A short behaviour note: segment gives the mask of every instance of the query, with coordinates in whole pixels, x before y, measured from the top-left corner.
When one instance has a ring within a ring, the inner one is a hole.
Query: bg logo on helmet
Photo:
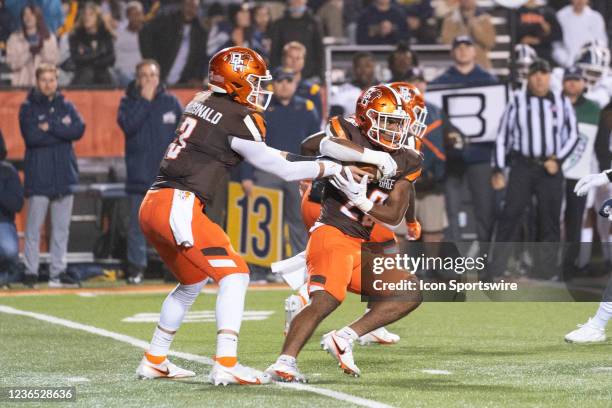
[[[246,69],[246,65],[243,60],[243,55],[242,53],[232,52],[231,55],[230,63],[232,67],[235,72],[242,72]]]
[[[374,88],[370,88],[363,94],[358,103],[363,106],[367,106],[370,101],[379,97],[382,95],[380,91],[379,90]]]

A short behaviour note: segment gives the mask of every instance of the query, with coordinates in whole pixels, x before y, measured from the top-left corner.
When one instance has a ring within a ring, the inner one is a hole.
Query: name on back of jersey
[[[198,117],[205,121],[215,125],[220,121],[223,115],[221,112],[218,112],[211,108],[199,102],[194,100],[189,103],[185,109],[185,113],[193,115]]]

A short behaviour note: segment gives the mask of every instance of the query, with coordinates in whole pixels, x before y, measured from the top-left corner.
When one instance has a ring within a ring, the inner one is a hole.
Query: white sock
[[[604,330],[608,322],[612,317],[612,302],[601,302],[597,312],[591,321],[594,325]]]
[[[162,305],[158,326],[155,330],[148,353],[155,356],[163,356],[167,354],[175,334],[169,334],[161,330],[160,327],[171,332],[176,332],[180,326],[186,313],[192,305],[206,282],[204,281],[195,284],[189,285],[178,284],[173,291],[169,293]]]
[[[148,354],[155,356],[166,356],[174,337],[174,334],[170,334],[162,330],[158,327],[156,327],[149,347]]]
[[[217,358],[224,357],[237,357],[238,336],[234,334],[226,333],[221,333],[217,335],[217,341],[216,356]]]
[[[286,364],[289,365],[295,365],[296,363],[296,359],[295,357],[283,354],[278,357],[277,362],[281,362]]]
[[[249,275],[245,273],[237,273],[226,276],[218,282],[219,286],[216,302],[216,313],[217,331],[224,330],[228,330],[239,334],[243,314],[245,297],[249,282]]]
[[[351,328],[349,326],[345,326],[345,327],[337,331],[336,332],[336,336],[337,335],[348,340],[357,340],[359,337],[355,331]]]

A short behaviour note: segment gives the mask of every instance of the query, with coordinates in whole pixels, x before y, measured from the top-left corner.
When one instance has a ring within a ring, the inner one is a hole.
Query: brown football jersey
[[[212,199],[219,180],[226,180],[225,176],[231,167],[240,163],[244,159],[231,149],[229,136],[263,142],[265,138],[265,122],[262,114],[233,101],[226,95],[205,91],[197,94],[186,107],[176,131],[177,136],[168,148],[165,156],[160,165],[160,172],[152,188],[175,188],[193,192],[204,202]]]
[[[366,240],[370,240],[370,234],[374,224],[373,219],[351,204],[343,193],[337,189],[328,181],[325,186],[323,193],[322,206],[319,222],[336,227],[348,235]],[[410,176],[419,173],[422,162],[422,155],[413,149],[401,148],[401,149],[388,152],[397,164],[397,175],[391,178],[385,178],[368,184],[367,195],[370,200],[376,203],[383,203],[388,197],[398,180],[405,178],[412,181]],[[348,139],[355,143],[364,147],[376,150],[381,150],[365,136],[361,132],[355,121],[351,118],[334,117],[329,120],[329,130],[333,136]]]

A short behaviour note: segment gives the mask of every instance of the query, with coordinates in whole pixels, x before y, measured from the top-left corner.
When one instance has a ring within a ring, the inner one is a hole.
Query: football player
[[[526,89],[527,80],[529,67],[538,57],[537,52],[530,45],[524,44],[516,44],[514,51],[515,61],[514,61],[516,69],[517,77],[517,87],[521,89]]]
[[[584,324],[578,325],[579,328],[569,333],[565,336],[565,341],[571,343],[598,343],[606,341],[605,329],[608,323],[612,318],[612,280],[611,278],[604,292],[602,301],[595,315]],[[612,169],[596,174],[592,174],[582,177],[576,184],[574,191],[577,195],[582,196],[586,195],[590,190],[609,185],[612,181]],[[599,213],[602,217],[607,218],[612,221],[612,201],[608,200],[603,204]]]
[[[177,130],[177,137],[170,145],[160,166],[159,176],[145,197],[140,210],[140,225],[146,237],[179,282],[163,303],[158,324],[154,332],[150,346],[137,369],[140,378],[174,378],[194,376],[193,372],[180,368],[168,361],[166,356],[172,341],[186,313],[209,277],[219,284],[216,305],[217,343],[215,362],[208,379],[214,384],[261,384],[269,382],[269,377],[262,372],[240,365],[237,360],[237,346],[249,276],[247,264],[235,251],[223,229],[206,216],[206,203],[213,199],[218,181],[232,167],[246,160],[257,168],[277,175],[287,181],[325,177],[338,173],[342,167],[334,162],[288,154],[269,147],[264,143],[266,128],[262,112],[268,105],[271,95],[263,83],[272,79],[262,57],[248,48],[232,47],[220,51],[211,58],[209,65],[209,90],[197,94],[185,109]],[[381,151],[367,156],[369,162],[384,169],[395,168],[391,156]]]
[[[305,254],[301,253],[288,260],[272,264],[272,271],[283,275],[286,281],[297,293],[289,296],[285,301],[285,328],[284,333],[286,334],[293,319],[309,301],[306,267]],[[420,151],[420,141],[426,130],[425,119],[427,114],[423,97],[419,91],[414,85],[404,82],[395,82],[388,85],[398,92],[402,98],[405,111],[414,111],[416,120],[421,126],[413,126],[407,141],[408,146],[415,148]],[[307,231],[312,228],[320,215],[322,190],[325,184],[324,180],[315,180],[307,186],[303,194],[301,206],[303,222]],[[376,222],[370,234],[370,243],[377,243],[379,251],[383,253],[397,253],[399,249],[394,231]],[[377,344],[387,345],[399,342],[400,338],[397,334],[390,332],[383,326],[360,337],[357,342],[362,345]],[[320,140],[327,134],[332,134],[336,123],[340,119],[336,117],[331,119],[325,131],[310,136],[302,142],[302,154],[309,156],[318,154]],[[406,224],[409,240],[419,240],[421,233],[420,223],[415,219],[414,187],[411,183],[409,208],[406,214]],[[414,182],[420,174],[420,169],[406,176],[409,181]],[[350,115],[353,120],[355,115]],[[368,306],[366,313],[370,310]]]
[[[400,94],[386,84],[369,87],[358,99],[355,117],[330,119],[329,135],[321,140],[319,150],[323,155],[345,162],[365,162],[371,151],[389,151],[397,167],[390,172],[384,171],[382,180],[368,184],[368,175],[360,175],[360,182],[354,178],[349,167],[344,167],[342,174],[337,175],[326,184],[323,191],[321,213],[312,229],[306,252],[308,272],[308,291],[311,300],[291,322],[280,357],[265,371],[275,379],[281,381],[306,381],[297,368],[296,357],[321,321],[341,304],[348,290],[361,294],[361,244],[369,240],[374,223],[379,222],[394,226],[402,222],[409,204],[408,197],[411,185],[406,176],[419,170],[423,157],[416,151],[405,146],[411,128],[420,126],[413,112],[406,112]],[[352,324],[326,334],[322,341],[323,347],[336,359],[346,374],[358,376],[360,371],[353,361],[352,346],[358,338],[405,316],[421,304],[420,293],[413,298],[401,301],[379,301],[374,303],[371,310]]]
[[[587,84],[587,88],[584,96],[589,99],[595,102],[602,108],[606,106],[612,96],[612,76],[610,72],[610,68],[611,56],[609,48],[602,44],[595,42],[584,44],[575,62],[575,66],[579,67],[583,71],[583,76]],[[564,69],[557,66],[553,71],[551,79],[551,90],[562,90]]]

